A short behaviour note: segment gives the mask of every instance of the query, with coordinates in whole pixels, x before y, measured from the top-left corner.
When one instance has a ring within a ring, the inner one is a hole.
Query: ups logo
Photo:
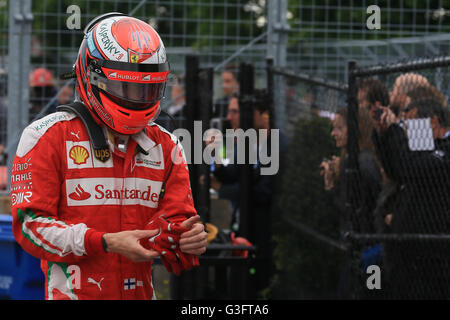
[[[102,162],[104,162],[108,161],[111,155],[111,154],[109,149],[96,149],[95,151],[94,149],[94,154],[95,158]]]

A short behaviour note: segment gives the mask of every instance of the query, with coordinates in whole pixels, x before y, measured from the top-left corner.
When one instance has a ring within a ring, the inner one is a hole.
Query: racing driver
[[[152,262],[157,256],[168,270],[176,274],[199,265],[198,258],[206,249],[206,233],[194,207],[189,181],[189,174],[182,147],[177,138],[153,122],[160,112],[160,103],[170,71],[163,42],[156,31],[145,22],[119,13],[109,13],[98,17],[87,24],[72,75],[76,78],[76,98],[74,103],[58,107],[58,111],[32,123],[23,131],[12,167],[11,196],[14,235],[19,244],[29,253],[41,259],[41,266],[46,278],[45,299],[155,299],[151,278]]]

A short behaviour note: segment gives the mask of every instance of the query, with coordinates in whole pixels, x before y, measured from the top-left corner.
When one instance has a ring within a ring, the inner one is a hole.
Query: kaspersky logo
[[[105,205],[140,205],[148,207],[157,208],[162,182],[138,178],[86,178],[84,179],[72,179],[66,180],[66,191],[68,195],[67,200],[68,206]]]

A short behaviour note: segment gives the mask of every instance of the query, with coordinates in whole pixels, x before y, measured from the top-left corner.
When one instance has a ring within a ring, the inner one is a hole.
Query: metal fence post
[[[239,234],[253,242],[255,237],[254,218],[254,213],[252,209],[252,166],[249,162],[250,158],[250,141],[247,137],[245,140],[245,164],[238,164],[239,170],[239,221]],[[253,127],[252,97],[254,88],[254,70],[251,64],[241,63],[239,68],[240,82],[239,108],[240,114],[240,128],[245,131]],[[234,282],[232,285],[235,296],[231,298],[248,298],[253,296],[253,288],[249,276],[248,265],[241,265],[238,269],[233,278]]]
[[[239,182],[240,186],[240,197],[239,201],[240,215],[240,227],[239,229],[243,236],[252,238],[253,234],[252,226],[251,207],[251,192],[252,188],[251,183],[251,176],[252,168],[250,163],[249,165],[249,153],[250,147],[248,138],[245,142],[245,164],[239,164],[240,180]],[[240,115],[240,128],[245,131],[253,127],[253,118],[251,97],[253,93],[253,66],[245,63],[240,64],[240,84],[241,82],[240,91],[239,103]]]
[[[30,68],[31,24],[33,17],[31,10],[31,0],[18,0],[9,2],[10,9],[9,14],[9,40],[8,44],[9,48],[8,59],[8,100],[7,137],[7,158],[8,168],[11,168],[18,142],[17,137],[22,129],[28,124],[29,93],[28,78]],[[8,177],[8,190],[10,180]]]
[[[287,50],[288,32],[290,28],[287,22],[287,0],[273,0],[268,2],[268,25],[267,48],[267,58],[274,58],[274,66],[279,67],[285,67],[287,58]],[[275,101],[274,110],[276,115],[275,124],[276,128],[283,128],[286,120],[285,117],[286,110],[285,87],[284,78],[277,75],[274,84]]]
[[[191,133],[191,149],[189,150],[190,156],[190,163],[189,167],[190,173],[190,180],[192,192],[194,198],[194,202],[197,208],[197,197],[199,185],[197,167],[195,164],[195,151],[196,151],[194,131],[194,122],[198,117],[197,113],[198,95],[198,87],[199,57],[190,55],[185,57],[186,69],[186,76],[185,81],[186,85],[185,89],[186,93],[186,103],[185,107],[186,111],[186,121],[185,128]]]
[[[345,220],[346,224],[343,231],[345,236],[346,246],[349,248],[347,256],[348,269],[350,273],[347,286],[348,291],[343,293],[345,298],[355,298],[349,295],[355,295],[354,288],[354,281],[352,269],[354,256],[353,242],[347,235],[353,230],[353,224],[356,211],[361,200],[358,188],[360,184],[358,180],[359,176],[359,124],[358,113],[357,90],[357,78],[354,73],[356,66],[356,62],[352,60],[348,64],[348,100],[347,135],[347,145],[348,155],[347,162],[345,166],[346,187],[346,215]]]
[[[198,77],[199,81],[197,89],[198,99],[199,100],[197,108],[198,118],[195,120],[201,120],[203,133],[210,128],[210,123],[213,101],[213,68],[208,68],[206,69],[200,69]],[[198,164],[198,178],[203,175],[205,177],[203,185],[199,185],[197,207],[198,214],[202,217],[203,221],[210,222],[210,180],[209,176],[210,172],[210,166],[203,162],[202,164]],[[202,151],[205,144],[202,138]]]

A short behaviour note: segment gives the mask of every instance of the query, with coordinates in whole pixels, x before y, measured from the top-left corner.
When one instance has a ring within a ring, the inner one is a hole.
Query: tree
[[[329,157],[336,152],[335,144],[330,135],[331,129],[330,120],[314,116],[310,119],[300,119],[295,128],[278,194],[277,208],[274,212],[273,221],[277,221],[274,227],[274,235],[273,239],[275,243],[274,256],[277,271],[267,292],[268,295],[275,299],[336,298],[340,269],[340,261],[342,254],[336,248],[328,246],[298,231],[281,219],[280,214],[307,226],[333,239],[339,239],[339,218],[333,206],[331,197],[323,190],[323,179],[319,173],[319,165],[324,157]]]

